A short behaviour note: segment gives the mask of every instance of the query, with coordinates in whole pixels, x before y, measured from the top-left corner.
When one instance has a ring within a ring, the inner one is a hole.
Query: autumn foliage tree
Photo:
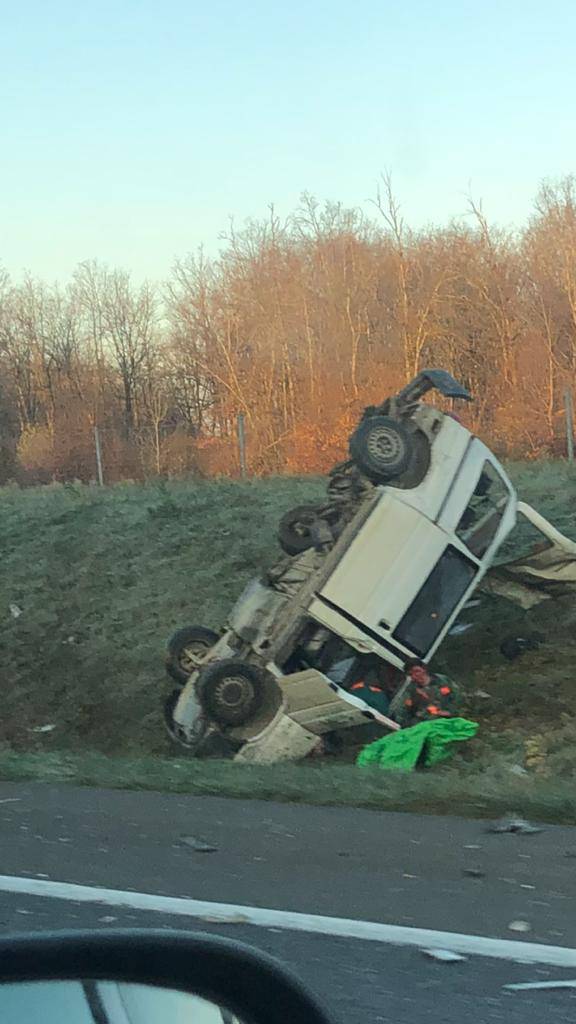
[[[180,260],[164,284],[135,284],[126,272],[93,262],[81,264],[67,285],[52,286],[28,276],[16,283],[0,272],[0,480],[38,481],[95,478],[94,429],[100,434],[107,480],[179,473],[238,473],[236,423],[239,412],[245,416],[252,473],[321,471],[345,453],[347,435],[363,407],[382,398],[427,365],[443,366],[465,382],[476,397],[467,414],[470,426],[503,454],[534,457],[562,452],[563,394],[576,383],[576,187],[572,177],[541,186],[531,219],[523,231],[509,232],[490,224],[480,204],[469,198],[469,217],[444,227],[415,231],[407,225],[389,179],[384,179],[373,204],[374,218],[304,194],[298,209],[284,222],[272,207],[262,221],[228,229],[219,258],[210,261],[201,253]]]

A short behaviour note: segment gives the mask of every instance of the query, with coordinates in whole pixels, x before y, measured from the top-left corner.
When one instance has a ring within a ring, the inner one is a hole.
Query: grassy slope
[[[56,723],[57,729],[43,740],[61,748],[78,749],[86,744],[105,752],[157,752],[170,749],[160,725],[159,698],[165,686],[163,651],[165,640],[177,626],[196,621],[218,627],[247,580],[278,555],[273,534],[280,514],[288,506],[317,494],[322,483],[284,479],[243,484],[226,482],[138,486],[126,485],[102,490],[77,486],[51,487],[21,492],[12,489],[0,491],[1,524],[0,639],[3,709],[0,719],[0,740],[29,748],[33,727]],[[13,603],[23,610],[19,618],[13,618],[8,607]]]
[[[215,791],[384,806],[399,804],[399,781],[388,780],[384,794],[379,776],[367,775],[359,798],[356,771],[348,766],[255,768],[183,762],[162,731],[159,701],[166,687],[162,662],[164,641],[174,628],[191,621],[218,626],[247,580],[278,555],[274,537],[277,519],[285,509],[322,494],[323,481],[286,478],[245,483],[227,482],[125,485],[103,490],[73,486],[1,491],[0,645],[3,711],[0,721],[0,776],[46,777],[205,792]],[[571,821],[569,782],[551,792],[546,773],[569,780],[576,771],[576,728],[572,725],[573,697],[574,612],[569,601],[522,613],[503,602],[487,601],[478,614],[478,628],[443,647],[438,666],[450,669],[468,689],[469,712],[483,722],[482,738],[460,756],[455,769],[401,783],[402,803],[441,807],[446,789],[466,812],[487,813],[512,800],[527,810],[555,805],[557,815]],[[522,496],[576,538],[576,476],[559,464],[511,467]],[[498,643],[508,632],[525,628],[542,628],[549,641],[544,649],[509,666],[498,653]],[[519,780],[510,774],[509,767],[528,763],[531,775]],[[490,692],[492,700],[472,696],[477,688]],[[49,733],[33,731],[47,724],[57,726]],[[23,613],[14,618],[9,605],[17,605]]]

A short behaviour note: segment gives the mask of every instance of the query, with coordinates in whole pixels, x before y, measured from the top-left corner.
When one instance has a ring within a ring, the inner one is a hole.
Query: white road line
[[[576,949],[393,925],[381,923],[222,903],[136,892],[101,888],[62,882],[0,875],[0,891],[21,895],[119,907],[174,916],[181,916],[213,923],[241,924],[309,933],[425,949],[447,949],[465,955],[510,960],[522,963],[537,963],[566,968],[576,968]]]

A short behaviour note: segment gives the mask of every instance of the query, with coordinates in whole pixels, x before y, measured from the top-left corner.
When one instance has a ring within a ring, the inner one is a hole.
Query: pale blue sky
[[[366,208],[381,170],[390,169],[405,215],[412,223],[443,222],[463,212],[469,183],[491,219],[510,224],[525,221],[540,180],[576,171],[576,6],[572,0],[441,0],[437,2],[369,0],[235,2],[227,0],[32,0],[26,3],[3,0],[0,36],[0,262],[17,275],[24,266],[47,279],[66,279],[78,261],[94,257],[132,270],[137,278],[166,276],[174,259],[204,243],[208,252],[217,252],[219,235],[233,214],[236,222],[264,215],[271,201],[283,216],[295,207],[302,191]]]

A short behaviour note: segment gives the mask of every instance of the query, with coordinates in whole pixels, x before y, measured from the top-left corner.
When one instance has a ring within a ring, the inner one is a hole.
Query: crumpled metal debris
[[[181,842],[191,848],[194,852],[205,853],[217,852],[217,847],[216,847],[198,838],[190,836],[181,836]]]
[[[474,623],[456,623],[449,631],[448,636],[458,636],[463,634],[467,632],[474,627]]]
[[[550,989],[569,988],[571,989],[576,988],[576,980],[551,980],[549,981],[542,981],[536,982],[508,984],[503,986],[506,990],[515,991],[545,990]]]
[[[537,650],[545,640],[544,634],[535,632],[524,636],[515,636],[507,637],[500,645],[500,652],[506,659],[512,661],[516,659],[526,652]]]
[[[439,962],[450,963],[462,962],[466,960],[466,957],[450,950],[440,949],[425,949],[421,951],[428,957]]]
[[[512,815],[503,818],[489,826],[487,831],[492,833],[499,834],[507,833],[528,835],[541,833],[543,830],[541,827],[533,825],[526,820],[516,815]]]
[[[240,914],[231,915],[219,914],[221,915],[216,914],[212,915],[207,915],[198,917],[198,920],[208,923],[223,924],[241,924],[250,923],[250,919],[248,916]]]

